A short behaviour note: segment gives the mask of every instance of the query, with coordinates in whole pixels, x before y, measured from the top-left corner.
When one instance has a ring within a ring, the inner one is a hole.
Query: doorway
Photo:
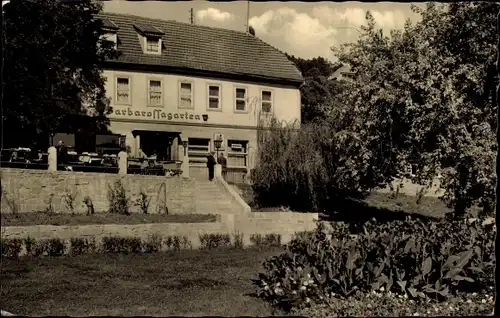
[[[145,154],[149,157],[156,155],[158,161],[171,161],[175,160],[172,149],[172,145],[175,139],[178,138],[180,133],[174,132],[168,132],[146,131],[137,131],[137,133],[140,137],[140,147]]]

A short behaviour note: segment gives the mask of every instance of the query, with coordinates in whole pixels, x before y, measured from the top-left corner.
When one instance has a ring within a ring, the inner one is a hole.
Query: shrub
[[[151,199],[145,192],[141,191],[139,195],[140,195],[138,199],[136,200],[135,205],[139,207],[144,214],[148,214],[148,211]]]
[[[236,249],[242,249],[244,248],[243,241],[243,233],[240,233],[238,232],[234,234],[234,238],[233,247]]]
[[[49,256],[53,256],[55,257],[64,255],[66,251],[66,245],[64,241],[58,238],[54,238],[46,240],[47,248],[47,255]]]
[[[76,185],[71,192],[69,189],[65,189],[65,193],[63,197],[67,210],[72,214],[74,213],[75,205],[74,205],[77,194],[77,192]]]
[[[461,291],[479,291],[494,284],[493,276],[495,263],[494,240],[496,229],[474,222],[442,220],[438,221],[407,220],[382,224],[367,222],[363,232],[355,236],[350,234],[349,229],[345,224],[334,224],[330,234],[321,223],[314,232],[300,233],[287,245],[284,253],[269,259],[264,263],[265,273],[259,274],[259,279],[253,281],[260,289],[260,297],[286,310],[306,304],[308,300],[317,301],[333,293],[345,298],[359,291],[385,290],[415,298],[431,297],[440,300]]]
[[[259,248],[274,247],[279,247],[282,245],[281,242],[281,235],[277,234],[265,234],[267,235],[263,236],[260,234],[253,234],[250,236],[250,240],[252,244]]]
[[[192,249],[192,245],[187,236],[183,236],[182,239],[182,248],[187,249]]]
[[[128,215],[130,214],[129,209],[130,203],[130,199],[127,197],[125,188],[120,180],[117,180],[112,187],[108,185],[108,190],[109,212],[114,213]]]
[[[20,200],[19,189],[14,190],[14,192],[12,196],[10,196],[6,191],[5,194],[3,189],[1,190],[2,198],[7,204],[10,210],[13,215],[18,215],[20,211]]]
[[[38,240],[35,244],[32,253],[33,256],[38,257],[42,256],[47,253],[49,248],[48,245],[48,240],[44,239],[40,240]]]
[[[95,251],[95,239],[89,240],[86,238],[71,238],[70,241],[70,254],[74,256],[80,255],[88,253]]]
[[[188,249],[192,248],[191,242],[189,240],[186,236],[182,236],[182,237],[174,235],[175,236],[167,236],[165,240],[163,241],[167,248],[167,250],[179,251],[182,249]]]
[[[376,145],[370,143],[371,138],[361,138],[357,130],[348,129],[356,122],[361,120],[352,115],[352,110],[346,111],[341,114],[334,115],[330,123],[322,122],[303,124],[298,130],[295,123],[285,124],[273,118],[267,123],[261,123],[258,132],[259,150],[257,154],[259,164],[255,169],[252,175],[252,188],[254,192],[256,204],[261,207],[287,206],[296,211],[322,211],[329,208],[336,198],[351,197],[355,198],[364,196],[368,190],[387,183],[395,173],[394,169],[386,169],[384,154],[377,149],[371,149]]]
[[[199,235],[200,243],[200,249],[207,249],[226,248],[231,246],[230,234],[202,234],[204,235]]]
[[[36,240],[32,238],[28,237],[24,239],[24,243],[26,250],[27,255],[33,255],[33,248],[34,248],[36,244]]]
[[[153,235],[149,235],[147,240],[144,245],[145,252],[147,253],[151,253],[161,251],[162,246],[162,242],[163,240],[161,235],[157,234],[151,234]]]
[[[87,211],[86,215],[92,215],[96,212],[95,211],[92,200],[89,196],[85,196],[83,202],[87,208]]]
[[[55,211],[54,210],[52,202],[53,202],[54,195],[55,194],[51,193],[47,201],[47,206],[43,212],[47,214],[48,215],[53,215]]]
[[[20,239],[15,238],[13,239],[0,239],[0,243],[1,253],[2,257],[14,259],[18,258],[22,248],[22,242],[24,242]]]
[[[142,242],[140,238],[128,237],[111,237],[107,236],[102,238],[102,248],[104,253],[126,253],[124,254],[138,253],[142,252]]]

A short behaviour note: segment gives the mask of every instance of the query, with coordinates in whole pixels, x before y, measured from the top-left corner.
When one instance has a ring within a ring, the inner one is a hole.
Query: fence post
[[[119,169],[118,173],[121,174],[127,174],[128,164],[128,156],[126,152],[124,151],[120,151],[118,155],[118,167]]]
[[[189,164],[189,156],[186,148],[183,150],[184,154],[182,160],[181,168],[183,177],[188,178],[190,177]]]
[[[56,147],[52,146],[48,148],[48,171],[57,171],[57,151]]]
[[[222,177],[222,165],[220,164],[216,164],[214,168],[214,176],[217,177]]]

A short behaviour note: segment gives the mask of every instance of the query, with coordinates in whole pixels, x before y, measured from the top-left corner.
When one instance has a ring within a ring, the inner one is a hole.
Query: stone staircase
[[[196,190],[195,195],[196,209],[196,213],[205,214],[241,214],[242,212],[240,207],[233,201],[231,197],[215,180],[211,181],[198,178],[193,178]]]

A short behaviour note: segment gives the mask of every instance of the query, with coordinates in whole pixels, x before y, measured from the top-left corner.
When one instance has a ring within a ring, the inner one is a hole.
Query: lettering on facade
[[[177,113],[165,112],[161,110],[157,109],[153,110],[132,110],[129,108],[127,109],[115,109],[113,113],[118,116],[135,117],[139,117],[152,119],[159,120],[190,120],[199,121],[201,120],[206,121],[205,116],[197,114],[191,114],[187,112],[183,113]]]

